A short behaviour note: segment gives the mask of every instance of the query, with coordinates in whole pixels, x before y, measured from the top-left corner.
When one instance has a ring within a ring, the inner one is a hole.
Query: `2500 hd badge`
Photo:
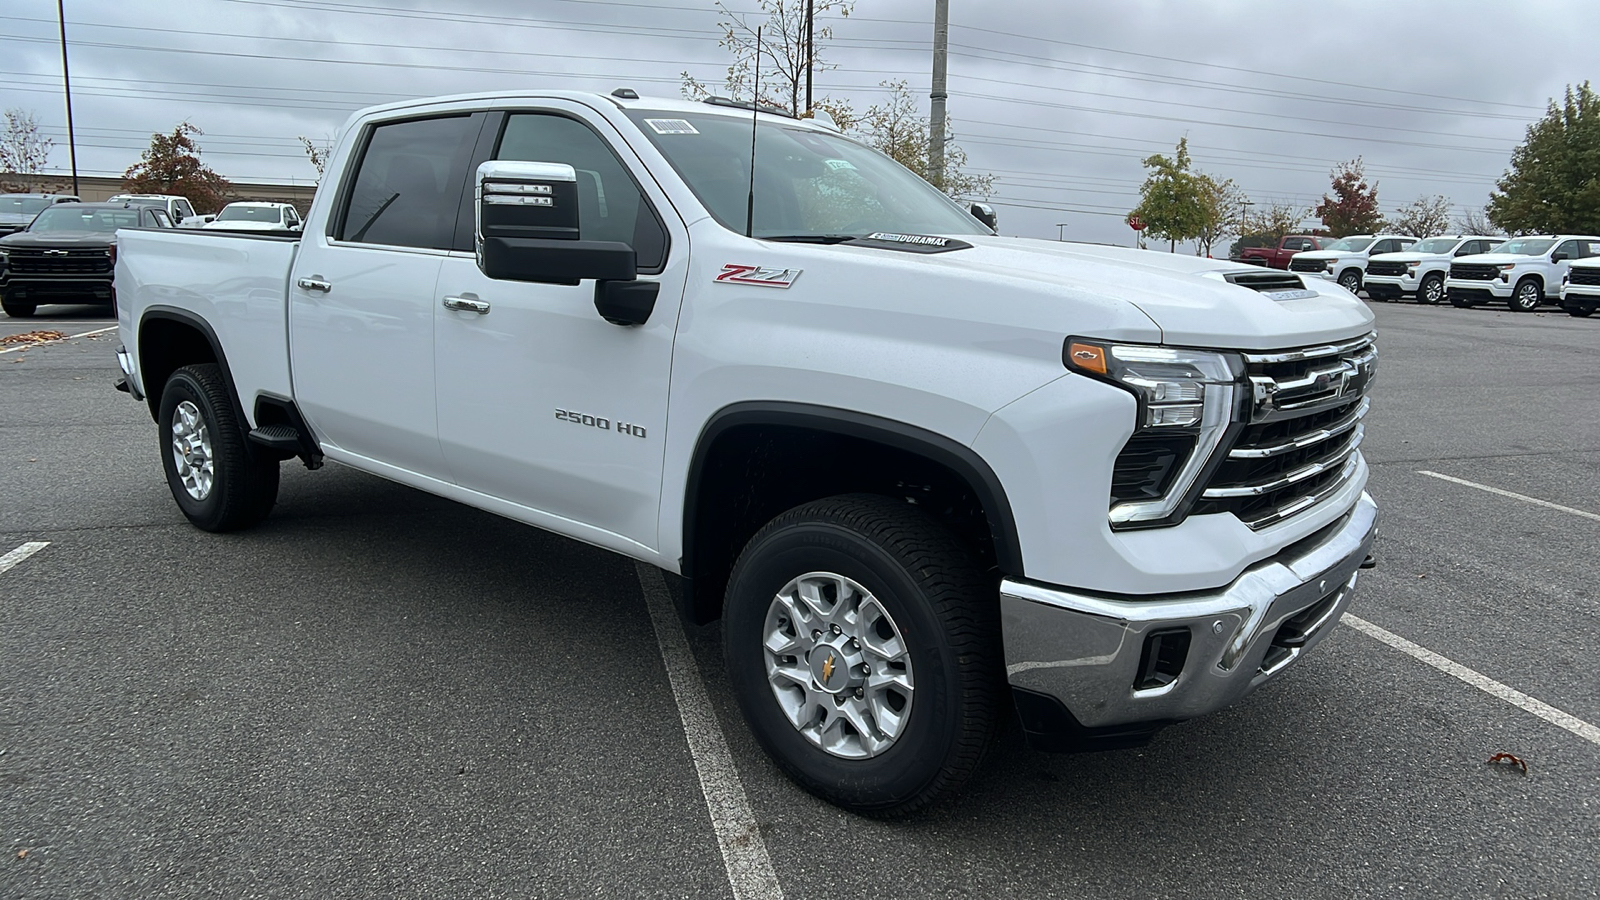
[[[557,408],[555,412],[555,418],[559,421],[564,421],[609,431],[615,429],[616,433],[642,438],[648,437],[646,427],[618,421],[614,423],[609,418],[566,410]]]

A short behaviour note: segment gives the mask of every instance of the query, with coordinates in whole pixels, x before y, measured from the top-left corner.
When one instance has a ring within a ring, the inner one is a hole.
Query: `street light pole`
[[[945,185],[945,133],[947,89],[948,15],[949,0],[935,0],[935,10],[932,82],[930,96],[931,103],[928,159],[929,181],[942,191]]]
[[[1068,223],[1056,223],[1058,230],[1058,242],[1063,241],[1064,237],[1063,229],[1067,226]]]
[[[75,136],[72,111],[67,47],[64,12],[64,0],[58,0],[58,13],[60,28],[60,34],[67,121],[69,136],[69,156],[71,163],[73,187],[73,194],[81,196],[75,153]]]

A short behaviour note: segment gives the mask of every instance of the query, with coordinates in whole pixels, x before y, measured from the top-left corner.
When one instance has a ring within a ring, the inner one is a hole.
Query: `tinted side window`
[[[411,247],[447,249],[450,245],[469,158],[477,130],[477,119],[465,115],[384,124],[373,128],[356,172],[335,238],[355,242]]]
[[[181,199],[176,202],[176,216],[180,219],[193,215],[194,212],[190,204],[185,200]]]
[[[165,210],[157,209],[151,209],[149,212],[154,225],[158,227],[172,227],[172,222]]]
[[[1552,253],[1551,257],[1564,254],[1567,260],[1579,258],[1578,245],[1578,241],[1566,241],[1558,245]]]
[[[509,116],[495,159],[563,163],[575,168],[578,180],[580,239],[585,240],[612,241],[630,244],[635,250],[638,268],[643,271],[659,270],[666,262],[667,238],[665,230],[628,171],[607,143],[584,123],[559,115],[526,113]]]

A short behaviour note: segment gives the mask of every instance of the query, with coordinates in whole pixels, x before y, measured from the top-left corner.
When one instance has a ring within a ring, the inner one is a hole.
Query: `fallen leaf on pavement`
[[[41,330],[0,337],[0,344],[29,344],[60,340],[69,337],[66,333],[58,331]]]
[[[1512,754],[1503,752],[1501,753],[1496,753],[1487,760],[1486,764],[1491,764],[1508,763],[1512,765],[1520,767],[1525,777],[1528,773],[1528,767],[1525,761]]]

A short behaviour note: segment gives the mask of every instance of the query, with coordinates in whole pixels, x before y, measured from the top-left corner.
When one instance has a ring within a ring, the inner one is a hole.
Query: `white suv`
[[[1358,293],[1363,286],[1368,259],[1373,255],[1397,252],[1408,248],[1419,239],[1411,236],[1381,234],[1377,235],[1356,235],[1342,238],[1323,250],[1301,252],[1292,257],[1289,270],[1304,275],[1312,275],[1336,282],[1353,294]]]
[[[218,213],[214,220],[200,227],[213,230],[275,231],[298,231],[302,229],[302,221],[294,205],[285,203],[246,201],[241,201],[228,204]]]
[[[1556,300],[1570,263],[1574,260],[1600,256],[1600,236],[1550,235],[1539,237],[1524,237],[1507,241],[1493,252],[1458,258],[1452,263],[1446,283],[1447,294],[1452,305],[1462,308],[1496,300],[1505,301],[1513,311],[1533,312],[1544,302]]]
[[[1506,238],[1460,235],[1431,237],[1421,241],[1404,252],[1373,255],[1368,261],[1364,282],[1370,299],[1386,301],[1408,296],[1415,297],[1418,303],[1433,305],[1445,300],[1445,281],[1453,258],[1491,252],[1504,242]]]
[[[1593,314],[1600,305],[1600,257],[1573,262],[1570,266],[1561,291],[1562,305],[1572,317],[1587,317]]]

